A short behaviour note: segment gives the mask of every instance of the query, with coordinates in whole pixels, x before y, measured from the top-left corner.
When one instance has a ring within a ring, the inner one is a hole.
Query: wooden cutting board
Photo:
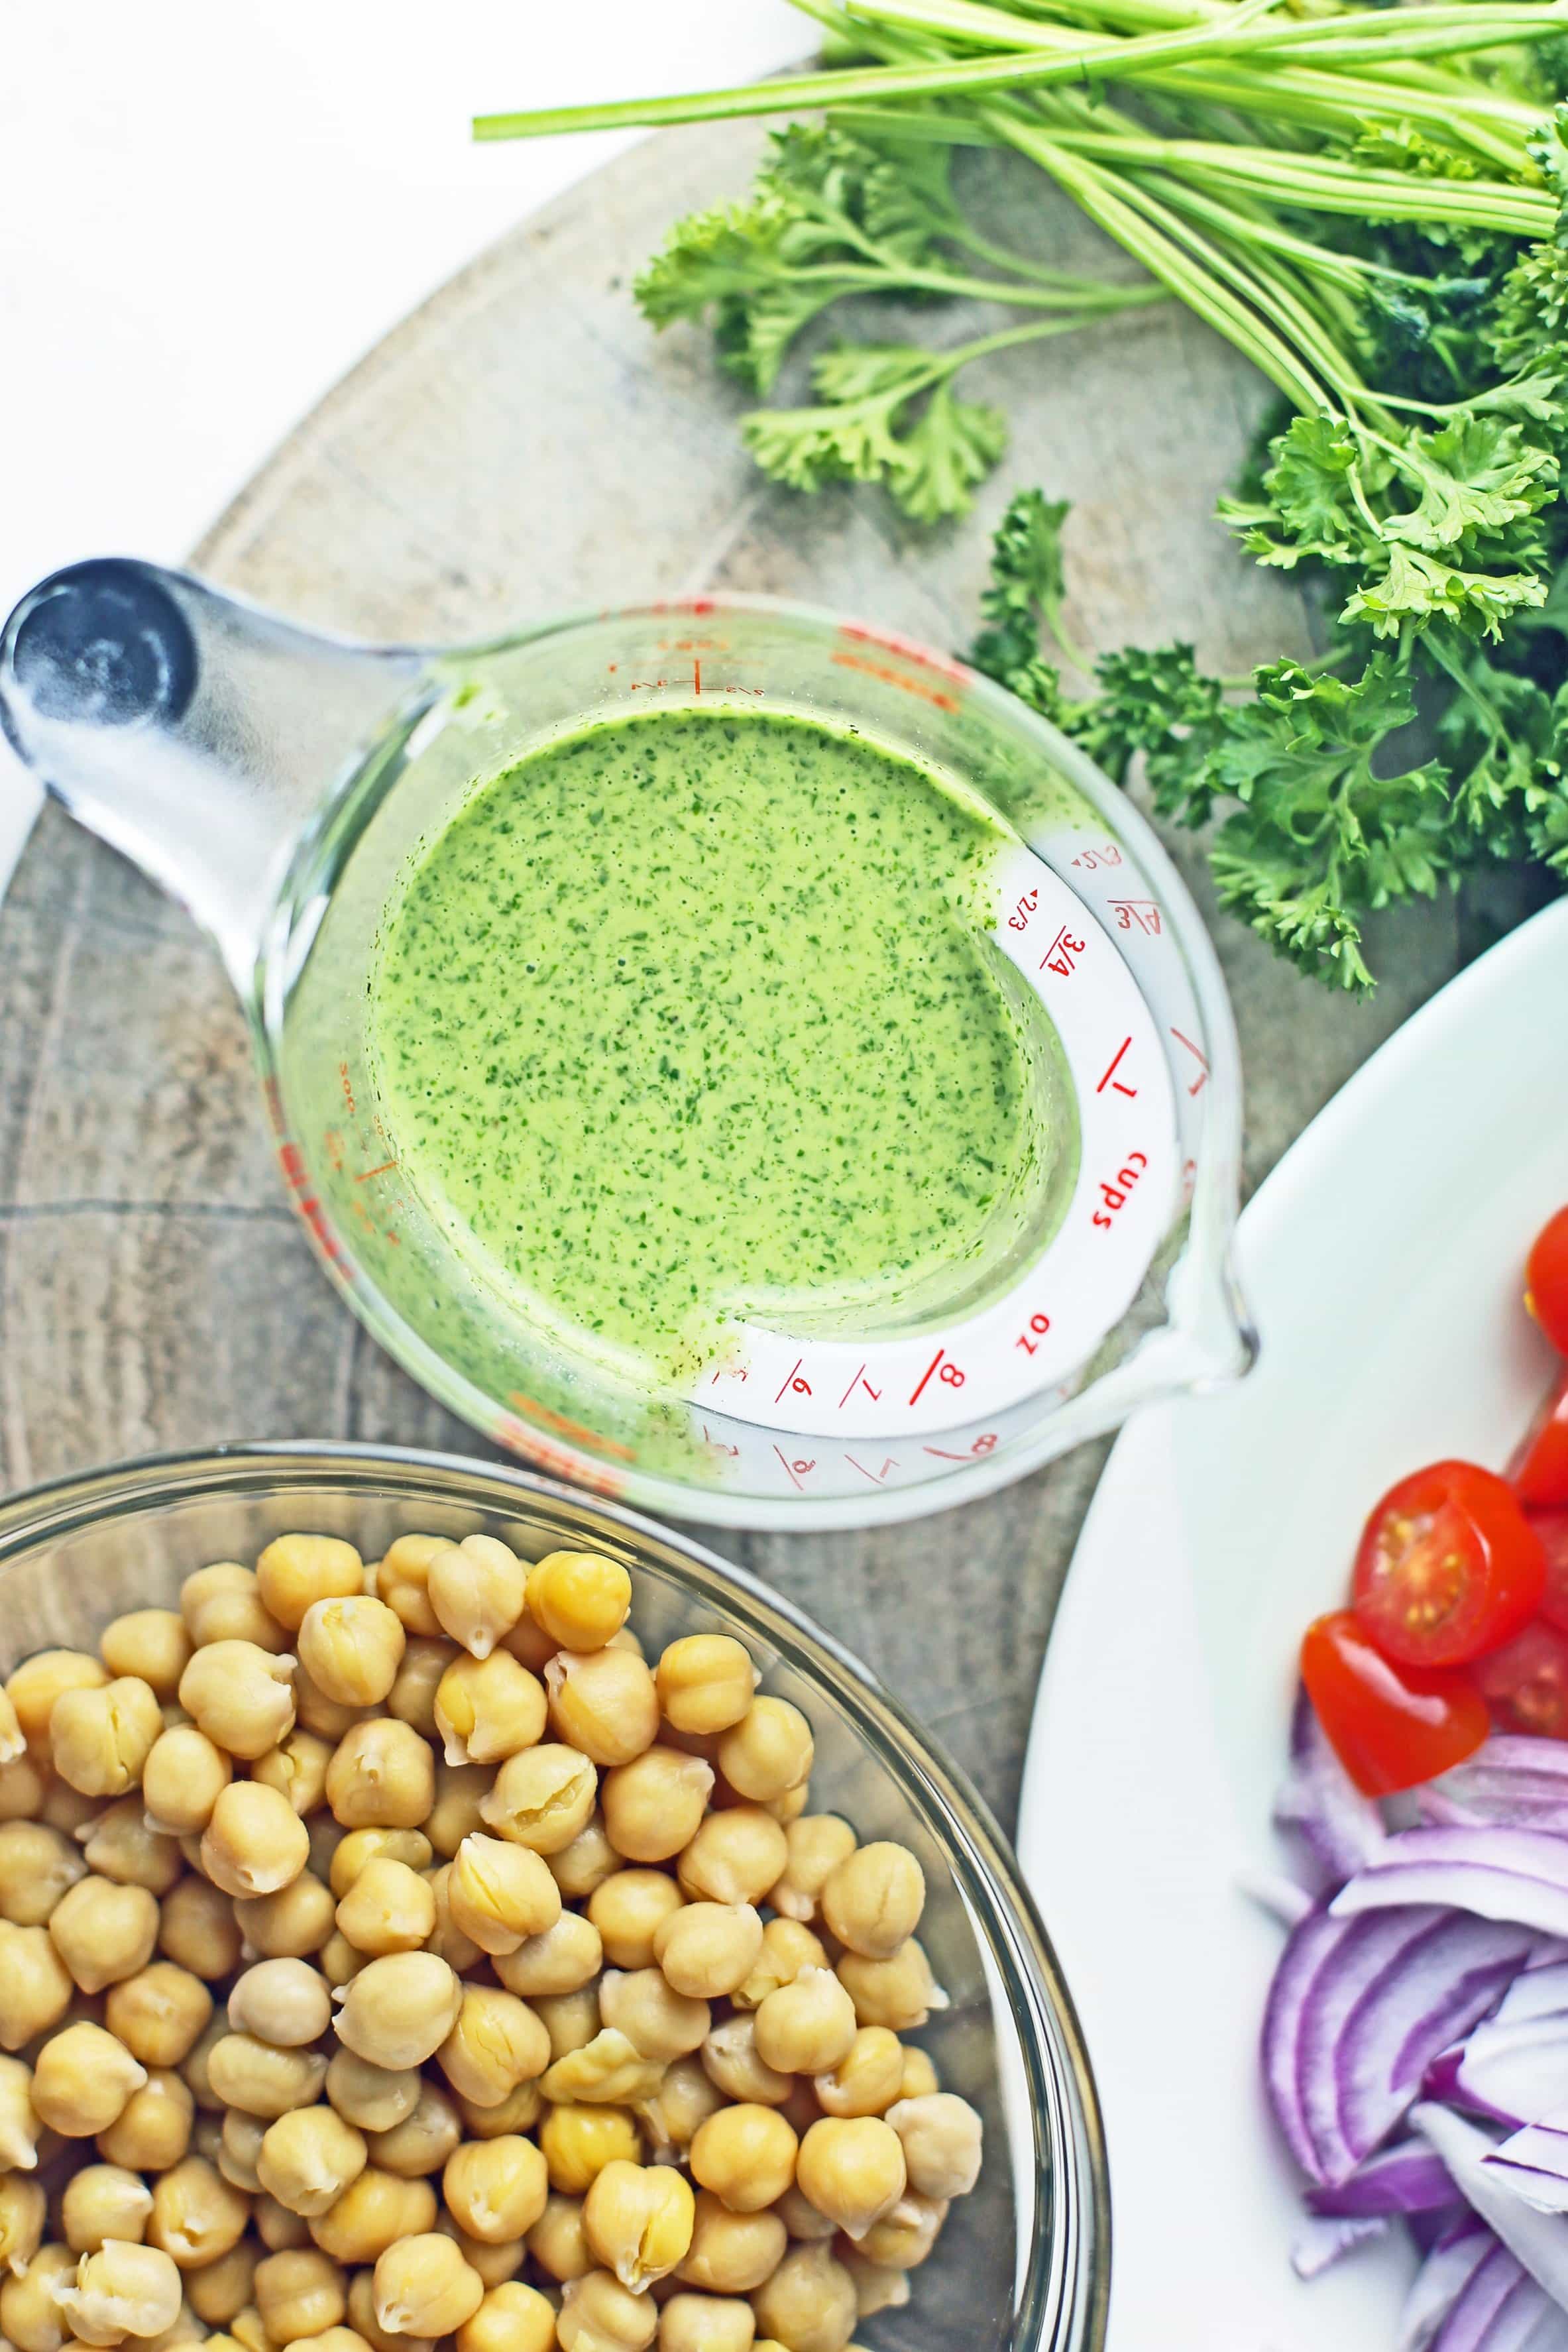
[[[1071,499],[1072,625],[1091,647],[1184,635],[1222,672],[1306,642],[1306,619],[1285,585],[1238,557],[1208,516],[1263,405],[1263,386],[1230,352],[1173,306],[992,361],[965,382],[1012,415],[1013,449],[966,523],[930,533],[904,523],[874,489],[797,499],[756,477],[732,430],[743,401],[695,331],[653,337],[630,300],[630,279],[679,212],[743,192],[762,138],[752,126],[721,126],[655,138],[517,228],[397,330],[297,429],[195,552],[196,569],[303,620],[373,637],[472,638],[563,607],[719,585],[800,596],[957,648],[973,634],[990,528],[1014,488],[1035,482]],[[213,953],[178,909],[50,807],[0,911],[0,1481],[12,1487],[134,1453],[243,1437],[341,1437],[485,1451],[379,1353],[319,1275],[276,1181],[237,1008]],[[1104,1453],[1090,1447],[984,1503],[905,1528],[804,1538],[709,1533],[705,1538],[784,1590],[859,1653],[940,1736],[1010,1822],[1037,1671],[1067,1558]],[[1364,1055],[1517,910],[1465,898],[1374,928],[1380,993],[1363,1009],[1302,982],[1225,917],[1216,921],[1249,1076],[1247,1180],[1254,1183]],[[1099,236],[1021,164],[979,161],[994,232],[1072,266],[1103,266]],[[872,332],[957,339],[975,327],[959,312],[879,313]],[[1174,845],[1203,898],[1203,866],[1191,843]]]

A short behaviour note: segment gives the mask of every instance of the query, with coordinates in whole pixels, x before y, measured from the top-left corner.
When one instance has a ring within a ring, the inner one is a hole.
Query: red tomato
[[[1568,1633],[1568,1509],[1531,1512],[1531,1523],[1542,1542],[1547,1562],[1547,1580],[1540,1614],[1551,1624]]]
[[[1568,1507],[1568,1375],[1564,1375],[1551,1391],[1509,1465],[1509,1475],[1522,1502],[1533,1509]]]
[[[1529,1255],[1526,1272],[1526,1304],[1554,1347],[1568,1356],[1568,1206],[1559,1211],[1541,1231]]]
[[[1487,1698],[1499,1728],[1549,1738],[1568,1738],[1568,1635],[1539,1618],[1505,1647],[1478,1664],[1474,1679]]]
[[[1467,1673],[1451,1670],[1427,1671],[1394,1666],[1372,1645],[1354,1612],[1346,1610],[1321,1618],[1308,1630],[1301,1649],[1301,1675],[1322,1727],[1356,1786],[1368,1795],[1386,1795],[1434,1778],[1475,1752],[1490,1729],[1486,1703]]]
[[[1509,1484],[1492,1473],[1465,1462],[1444,1461],[1408,1476],[1385,1494],[1366,1522],[1353,1567],[1353,1606],[1364,1630],[1386,1656],[1405,1665],[1433,1667],[1463,1664],[1509,1642],[1539,1612],[1545,1583],[1543,1548]]]

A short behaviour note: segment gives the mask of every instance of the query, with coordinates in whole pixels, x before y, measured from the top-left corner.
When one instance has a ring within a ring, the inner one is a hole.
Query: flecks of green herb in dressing
[[[1005,833],[979,808],[901,756],[800,718],[679,709],[604,723],[545,746],[480,786],[410,865],[389,912],[372,987],[371,1034],[385,1114],[405,1174],[449,1226],[563,1336],[673,1376],[693,1367],[724,1318],[756,1309],[787,1325],[792,1300],[819,1315],[837,1302],[877,1313],[984,1251],[999,1214],[1037,1185],[1042,1142],[1026,1042],[981,932],[987,872]]]

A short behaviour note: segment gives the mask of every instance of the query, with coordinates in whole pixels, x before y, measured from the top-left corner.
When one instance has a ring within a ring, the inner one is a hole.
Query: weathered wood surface
[[[678,211],[745,186],[757,133],[731,126],[655,140],[522,226],[390,337],[296,432],[196,551],[199,569],[301,619],[373,636],[470,637],[564,606],[714,584],[800,595],[954,646],[971,635],[990,525],[1013,488],[1037,481],[1072,499],[1073,625],[1089,646],[1185,634],[1224,671],[1305,640],[1290,592],[1237,557],[1207,517],[1260,406],[1260,384],[1211,336],[1173,310],[998,358],[975,374],[1015,418],[1014,449],[971,521],[936,535],[913,530],[872,491],[797,499],[758,482],[731,429],[742,402],[695,333],[652,338],[630,303],[627,281]],[[268,1150],[240,1015],[211,952],[177,909],[50,808],[0,914],[0,1481],[10,1487],[137,1452],[247,1436],[336,1436],[475,1450],[479,1443],[392,1367],[330,1293],[284,1203]],[[906,1528],[803,1538],[721,1534],[706,1538],[783,1588],[860,1653],[935,1730],[1010,1821],[1038,1666],[1065,1565],[1104,1450],[1091,1447],[987,1502]],[[1347,1075],[1489,936],[1488,914],[1464,900],[1379,929],[1384,986],[1369,1009],[1311,990],[1223,919],[1216,933],[1235,994],[1249,1080],[1247,1177],[1254,1183]],[[1037,218],[1040,249],[1086,260],[1098,240],[1074,214],[1016,206],[1017,179],[994,194],[1005,235]],[[925,312],[921,332],[958,336],[963,319]]]

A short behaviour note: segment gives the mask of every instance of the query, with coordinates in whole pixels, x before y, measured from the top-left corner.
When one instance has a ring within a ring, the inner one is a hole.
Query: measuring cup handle
[[[131,559],[100,559],[72,566],[40,583],[18,607],[5,631],[4,665],[0,668],[0,723],[21,757],[27,759],[27,717],[100,726],[126,726],[159,719],[178,721],[190,703],[197,677],[196,646],[190,626],[152,568]]]

